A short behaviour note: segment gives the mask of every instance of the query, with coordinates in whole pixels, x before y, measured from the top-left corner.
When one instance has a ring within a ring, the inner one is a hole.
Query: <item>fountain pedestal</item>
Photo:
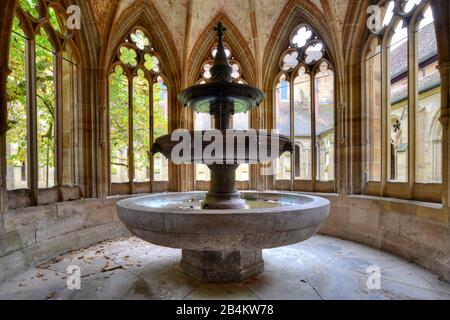
[[[239,282],[264,272],[264,263],[262,255],[262,250],[232,251],[206,251],[182,250],[182,254],[181,267],[183,271],[195,279],[205,282]]]
[[[209,166],[211,174],[210,189],[206,198],[202,206],[203,209],[245,209],[245,202],[241,197],[241,193],[236,190],[236,170],[239,165],[222,165],[216,164]]]

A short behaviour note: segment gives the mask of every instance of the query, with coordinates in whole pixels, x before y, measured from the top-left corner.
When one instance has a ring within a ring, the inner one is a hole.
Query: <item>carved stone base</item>
[[[241,198],[241,194],[236,189],[236,170],[239,165],[214,164],[209,166],[211,173],[210,189],[204,202],[203,201],[202,209],[211,210],[217,209],[222,210],[228,209],[233,210],[245,209],[245,201]]]
[[[183,250],[182,253],[181,267],[185,273],[196,279],[205,282],[239,282],[263,272],[264,270],[264,262],[262,256],[262,250],[240,251],[205,251]]]
[[[220,210],[237,210],[245,208],[245,201],[241,198],[241,194],[238,192],[222,194],[211,193],[208,193],[206,198],[202,205],[202,209],[213,210],[217,209]]]

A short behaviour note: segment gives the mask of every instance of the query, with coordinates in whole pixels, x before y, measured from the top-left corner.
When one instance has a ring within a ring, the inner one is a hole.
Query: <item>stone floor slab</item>
[[[179,265],[181,250],[158,247],[133,237],[124,238],[100,243],[85,249],[72,252],[29,270],[7,281],[0,284],[0,299],[12,300],[17,299],[29,299],[40,300],[53,299],[112,300],[119,299],[144,300],[165,299],[169,300],[218,299],[243,300],[266,299],[282,300],[357,299],[355,300],[429,299],[450,300],[450,284],[440,281],[437,276],[421,267],[384,252],[355,243],[325,236],[316,236],[309,240],[292,246],[263,251],[266,272],[240,283],[202,283],[183,273]],[[70,290],[66,288],[67,266],[75,265],[81,268],[81,290]],[[377,265],[381,271],[381,287],[377,290],[368,289],[367,282],[368,278],[367,267]]]

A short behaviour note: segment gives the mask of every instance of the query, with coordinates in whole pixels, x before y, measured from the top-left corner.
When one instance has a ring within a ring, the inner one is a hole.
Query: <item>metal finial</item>
[[[211,69],[211,76],[212,74],[211,80],[214,82],[232,82],[232,78],[231,76],[232,72],[232,68],[228,60],[226,53],[224,42],[224,35],[227,29],[223,26],[220,21],[214,29],[217,34],[218,45],[216,54],[214,58],[214,63]]]
[[[216,27],[214,27],[215,32],[216,30],[217,36],[219,41],[224,39],[223,38],[224,34],[227,30],[223,25],[220,21]]]

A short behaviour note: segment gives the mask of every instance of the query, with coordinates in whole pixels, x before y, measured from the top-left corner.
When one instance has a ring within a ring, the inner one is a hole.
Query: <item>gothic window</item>
[[[242,84],[246,83],[245,79],[243,78],[242,69],[240,64],[227,43],[225,45],[226,56],[230,59],[230,63],[233,69],[232,76],[233,82]],[[200,76],[198,83],[201,84],[207,83],[211,77],[210,69],[213,64],[213,60],[217,52],[217,43],[212,48],[209,56],[203,64],[201,69]],[[213,126],[213,121],[212,116],[205,114],[195,113],[195,130],[201,131],[202,130],[210,130]],[[240,130],[248,130],[250,125],[249,113],[241,113],[233,115],[233,129]],[[249,165],[244,164],[239,166],[236,172],[236,180],[242,182],[249,181],[250,175],[250,169]],[[210,181],[210,173],[208,167],[205,165],[196,165],[196,181]]]
[[[292,33],[288,47],[280,59],[280,72],[276,81],[274,93],[275,119],[274,124],[279,133],[291,138],[295,152],[283,154],[276,162],[276,172],[275,177],[277,182],[289,181],[293,184],[295,189],[311,190],[320,184],[324,185],[323,190],[334,191],[333,182],[335,178],[335,112],[334,73],[325,49],[325,45],[311,27],[306,24],[301,24]]]
[[[63,1],[32,0],[19,0],[14,17],[9,50],[9,68],[11,72],[8,77],[8,111],[6,140],[7,180],[7,189],[11,191],[21,189],[29,189],[33,204],[52,200],[39,199],[39,189],[55,190],[64,187],[78,189],[77,163],[79,159],[77,132],[77,82],[76,45],[72,35],[75,31],[66,26],[67,13]],[[55,192],[56,196],[50,198],[55,201],[64,200],[63,192]]]
[[[161,72],[162,68],[159,57],[153,46],[151,41],[143,28],[135,27],[127,36],[117,50],[111,69],[109,81],[109,124],[111,193],[146,192],[164,189],[168,178],[168,161],[160,154],[153,156],[151,150],[151,146],[155,139],[168,133],[168,90]]]
[[[363,61],[363,76],[365,80],[365,123],[364,127],[366,147],[365,158],[366,192],[371,194],[404,197],[413,197],[417,199],[431,199],[425,194],[430,194],[440,186],[442,167],[441,128],[438,119],[440,115],[440,77],[437,67],[437,42],[433,16],[429,0],[392,0],[385,3],[382,19],[382,29],[372,30],[367,42],[365,55]],[[441,199],[432,198],[437,201]]]

